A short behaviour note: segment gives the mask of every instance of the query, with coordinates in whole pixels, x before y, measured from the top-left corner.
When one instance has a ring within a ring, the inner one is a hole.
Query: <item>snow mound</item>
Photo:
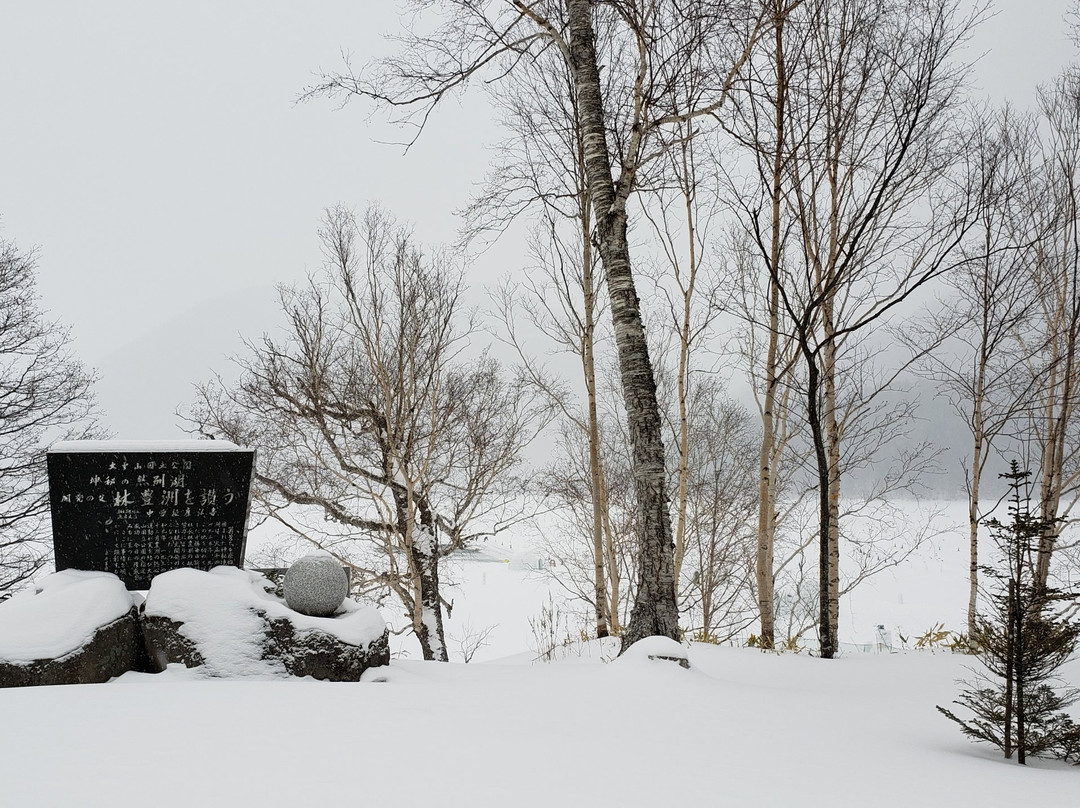
[[[122,617],[130,611],[134,602],[122,581],[112,573],[74,570],[64,570],[46,577],[33,586],[18,593],[0,605],[0,658],[13,663],[27,663],[43,659],[57,659],[84,646],[100,628]]]
[[[660,636],[650,636],[642,639],[632,645],[621,654],[618,661],[624,664],[627,660],[633,664],[654,660],[673,661],[684,667],[689,667],[688,649],[675,640]]]

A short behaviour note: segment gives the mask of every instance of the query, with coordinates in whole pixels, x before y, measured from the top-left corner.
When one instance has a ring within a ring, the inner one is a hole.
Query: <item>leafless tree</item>
[[[579,231],[582,220],[569,220],[553,215],[544,215],[545,227],[532,240],[536,271],[520,283],[505,283],[496,296],[494,319],[500,322],[500,337],[510,344],[521,361],[524,379],[553,407],[562,423],[556,443],[567,454],[565,468],[573,468],[572,479],[587,482],[587,487],[557,485],[559,502],[571,510],[570,521],[577,523],[581,507],[588,509],[588,531],[573,533],[585,537],[592,552],[592,603],[594,608],[597,638],[621,631],[619,610],[621,570],[611,563],[614,539],[608,510],[608,487],[604,470],[596,360],[600,306],[597,271],[587,231]],[[556,353],[569,352],[580,362],[585,398],[584,412],[570,386],[553,376],[528,346],[535,331],[543,335]],[[578,457],[579,436],[587,441],[586,457]]]
[[[625,646],[649,635],[679,636],[672,541],[659,410],[651,362],[640,310],[630,250],[628,205],[642,170],[652,158],[667,151],[678,136],[675,125],[707,119],[724,104],[732,80],[763,28],[750,4],[736,2],[687,7],[677,2],[566,0],[510,0],[496,4],[474,0],[447,0],[438,4],[441,22],[433,33],[405,32],[401,54],[376,65],[371,71],[327,76],[310,91],[310,95],[362,96],[404,111],[403,124],[421,128],[440,100],[481,74],[496,77],[515,71],[517,65],[550,55],[563,61],[571,78],[570,93],[579,125],[575,152],[583,156],[595,244],[604,269],[631,442],[641,550],[635,606],[623,637]],[[684,107],[682,92],[690,75],[702,77],[694,100]],[[604,36],[598,51],[598,29]]]
[[[977,201],[977,221],[959,250],[964,260],[947,278],[950,292],[946,308],[932,315],[927,323],[932,339],[945,337],[939,350],[923,354],[924,371],[971,431],[970,455],[963,460],[968,501],[969,577],[968,632],[975,633],[979,584],[979,530],[985,513],[983,482],[988,465],[1002,452],[1035,394],[1039,375],[1026,372],[1040,347],[1020,337],[1031,326],[1036,300],[1027,270],[1039,235],[1032,230],[1030,185],[1038,171],[1035,162],[1036,133],[1033,120],[1007,109],[995,113],[977,112],[972,126],[973,140],[967,154],[967,186],[965,191]]]
[[[35,284],[35,254],[21,251],[14,243],[0,238],[0,598],[4,598],[42,567],[49,557],[49,499],[44,451],[56,440],[105,437],[104,431],[97,424],[92,392],[94,377],[75,359],[68,330],[51,319],[41,310]]]
[[[496,149],[499,157],[482,189],[466,210],[466,235],[469,240],[494,232],[500,234],[510,221],[531,209],[540,219],[531,236],[534,266],[521,284],[506,283],[498,294],[496,319],[503,322],[503,335],[515,349],[537,390],[549,398],[565,420],[588,435],[594,602],[597,638],[619,630],[618,615],[610,612],[610,603],[618,603],[618,570],[608,569],[605,560],[611,539],[606,512],[606,489],[601,462],[596,370],[599,320],[602,313],[602,273],[592,239],[592,214],[571,79],[565,61],[549,58],[523,62],[492,93],[510,136]],[[557,350],[572,353],[580,362],[585,395],[584,413],[564,385],[554,383],[540,368],[538,358],[525,348],[516,321],[523,310],[527,320],[548,338]]]
[[[685,549],[679,588],[680,617],[692,636],[717,641],[731,640],[753,619],[752,551],[752,515],[755,509],[752,463],[747,463],[757,433],[747,411],[725,396],[719,378],[712,374],[694,374],[684,403],[690,439],[686,487]],[[582,430],[564,427],[559,436],[557,459],[543,473],[543,489],[561,505],[559,527],[541,540],[545,554],[559,562],[548,574],[572,599],[591,603],[590,559],[569,536],[588,532],[587,453]],[[611,538],[607,565],[623,577],[637,566],[638,546],[634,540],[636,512],[632,500],[630,447],[621,412],[613,408],[602,412],[602,459],[609,488],[606,529]],[[681,421],[676,378],[679,351],[677,335],[670,346],[656,346],[655,355],[667,358],[658,379],[666,430],[676,432]],[[627,598],[633,598],[632,580],[630,589],[616,592],[610,613],[618,617],[628,606]],[[606,394],[618,383],[610,374],[604,374],[603,401],[615,405],[618,399]],[[681,462],[673,452],[666,468],[670,480],[676,480]]]
[[[655,292],[648,295],[654,317],[668,349],[675,354],[673,361],[663,357],[658,362],[674,366],[668,373],[673,383],[671,407],[661,406],[675,416],[665,438],[676,466],[670,485],[674,495],[674,564],[676,579],[680,580],[687,544],[690,492],[692,434],[690,409],[694,376],[711,370],[703,365],[699,355],[707,348],[721,314],[721,289],[726,279],[712,249],[716,240],[711,227],[720,213],[720,202],[710,164],[715,155],[705,138],[697,136],[693,124],[682,124],[678,142],[653,166],[639,200],[643,216],[652,226],[657,255],[656,269],[649,273]],[[693,84],[685,89],[692,97]]]
[[[450,637],[457,645],[462,657],[463,662],[467,664],[471,662],[477,652],[488,645],[491,633],[499,626],[496,625],[487,625],[481,628],[476,628],[467,620],[461,628],[460,636]]]
[[[771,36],[765,37],[736,82],[730,122],[726,128],[738,145],[748,150],[754,167],[749,185],[731,182],[734,207],[743,209],[744,221],[752,222],[749,235],[759,248],[757,257],[745,237],[736,236],[733,251],[738,257],[737,307],[746,315],[741,342],[762,426],[758,478],[758,516],[755,561],[755,579],[760,620],[758,640],[763,649],[775,647],[775,618],[776,539],[792,423],[790,416],[794,386],[792,378],[798,353],[790,329],[780,323],[785,314],[781,305],[778,278],[791,226],[791,210],[785,203],[786,182],[793,153],[787,144],[791,74],[801,62],[798,51],[809,42],[804,32],[786,30],[799,5],[776,0],[767,5],[772,21]],[[776,271],[756,272],[761,261]],[[794,17],[790,26],[806,25],[804,18]]]
[[[1038,398],[1030,419],[1029,437],[1037,453],[1033,465],[1039,472],[1039,514],[1046,529],[1039,544],[1035,580],[1044,587],[1049,579],[1051,557],[1058,543],[1059,517],[1066,517],[1080,490],[1080,438],[1077,428],[1080,401],[1080,211],[1080,72],[1073,66],[1039,94],[1039,109],[1044,132],[1038,198],[1032,200],[1033,230],[1040,235],[1027,277],[1034,286],[1037,298],[1039,327],[1028,340],[1040,349],[1032,370],[1038,377]]]
[[[603,596],[595,590],[594,552],[585,553],[579,537],[591,536],[593,515],[590,479],[591,451],[586,431],[571,419],[562,419],[553,443],[553,459],[544,469],[539,477],[542,490],[555,509],[557,529],[541,538],[541,546],[546,555],[559,563],[547,572],[553,583],[565,590],[570,599],[586,603],[595,609],[594,598],[604,597],[613,632],[617,634],[628,616],[635,594],[634,570],[638,567],[639,547],[636,541],[638,516],[633,489],[632,459],[618,387],[617,372],[609,360],[598,368],[597,383],[599,458],[603,484],[603,520],[605,583]]]
[[[439,559],[482,536],[501,529],[507,506],[521,494],[512,475],[522,450],[544,422],[545,413],[525,386],[507,382],[499,366],[486,356],[470,360],[465,354],[470,325],[461,318],[462,274],[444,256],[423,256],[407,231],[375,207],[358,222],[345,208],[331,209],[321,233],[328,261],[324,272],[309,279],[307,286],[280,292],[289,332],[282,341],[266,336],[238,361],[242,376],[234,387],[218,382],[202,386],[189,418],[200,432],[259,447],[255,490],[266,513],[356,568],[363,586],[393,592],[405,607],[426,659],[447,660],[439,570]],[[322,524],[295,515],[306,506],[322,516]]]
[[[819,505],[819,636],[823,658],[836,655],[840,592],[840,490],[845,420],[866,409],[896,374],[889,373],[867,393],[843,400],[843,351],[861,350],[873,325],[882,322],[920,287],[950,269],[950,256],[969,225],[970,210],[943,186],[960,150],[953,124],[965,71],[953,60],[980,11],[961,17],[955,0],[921,0],[912,4],[877,0],[809,0],[784,17],[785,48],[795,61],[785,78],[784,136],[767,139],[784,157],[772,163],[782,176],[768,200],[781,197],[785,211],[764,217],[759,209],[750,210],[748,220],[806,371],[804,397],[817,474]],[[777,214],[788,222],[784,253],[778,257],[774,234]],[[862,359],[852,355],[846,365],[853,367]]]

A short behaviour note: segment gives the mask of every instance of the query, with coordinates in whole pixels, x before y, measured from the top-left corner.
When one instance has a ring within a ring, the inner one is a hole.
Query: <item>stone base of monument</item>
[[[152,615],[143,617],[143,630],[152,667],[159,672],[171,664],[179,664],[191,669],[200,669],[209,676],[275,676],[283,674],[300,677],[308,676],[325,681],[358,681],[367,669],[389,664],[388,630],[368,645],[356,645],[345,642],[332,633],[315,629],[299,629],[289,617],[271,617],[255,613],[263,621],[260,659],[253,662],[249,657],[243,663],[245,670],[237,672],[235,661],[223,660],[212,653],[208,657],[201,652],[198,643],[184,634],[185,624],[162,616]],[[235,668],[227,673],[228,666]]]
[[[310,628],[300,629],[293,619],[286,617],[270,618],[267,652],[270,657],[280,659],[289,675],[301,677],[310,676],[316,679],[331,681],[359,681],[364,671],[370,668],[390,664],[389,631],[385,627],[381,635],[364,646],[347,643],[333,633]]]
[[[365,670],[389,663],[389,632],[379,612],[346,600],[332,617],[312,617],[295,612],[273,593],[273,584],[257,573],[228,568],[218,568],[207,573],[189,569],[175,570],[155,577],[141,615],[150,661],[159,671],[171,664],[180,664],[214,678],[307,676],[330,681],[358,681]]]
[[[121,581],[109,573],[68,571],[44,579],[38,587],[20,593],[3,604],[0,614],[0,687],[93,683],[101,683],[132,670],[149,671],[137,607]]]
[[[147,671],[149,667],[139,623],[137,609],[133,608],[128,614],[96,630],[87,642],[79,648],[56,659],[39,659],[28,662],[11,662],[0,660],[0,687],[103,683],[132,670]]]
[[[115,574],[66,570],[43,579],[39,585],[0,604],[0,687],[104,682],[130,671],[159,672],[177,663],[209,677],[283,678],[302,675],[330,681],[358,681],[365,670],[390,663],[387,625],[376,610],[346,600],[331,617],[312,617],[293,611],[272,592],[274,586],[261,574],[222,566],[207,573],[187,568],[157,575],[141,608]]]

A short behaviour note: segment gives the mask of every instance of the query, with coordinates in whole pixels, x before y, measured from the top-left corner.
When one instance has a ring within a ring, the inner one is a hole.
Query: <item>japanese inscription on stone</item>
[[[167,449],[146,443],[96,441],[58,443],[47,455],[56,569],[104,570],[118,575],[130,589],[148,589],[154,575],[184,566],[205,570],[221,565],[243,566],[254,451],[223,442],[193,441],[164,443]]]

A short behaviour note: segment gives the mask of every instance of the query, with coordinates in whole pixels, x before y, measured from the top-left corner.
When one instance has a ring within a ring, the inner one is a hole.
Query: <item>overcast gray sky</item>
[[[206,2],[0,1],[0,233],[26,249],[39,248],[38,284],[46,309],[72,329],[76,350],[101,376],[98,397],[116,437],[147,440],[182,437],[173,411],[191,398],[191,385],[226,367],[225,356],[240,350],[239,334],[255,337],[274,323],[274,284],[298,281],[321,261],[315,231],[322,209],[339,201],[359,208],[375,200],[416,225],[419,237],[430,244],[452,240],[457,223],[453,215],[485,172],[488,145],[498,138],[480,97],[452,104],[430,122],[430,130],[409,153],[374,141],[380,135],[359,103],[339,110],[327,102],[293,104],[316,70],[340,68],[343,49],[358,63],[390,47],[379,36],[398,27],[397,5],[390,2]],[[977,69],[978,93],[1028,107],[1036,84],[1049,80],[1075,53],[1062,20],[1071,0],[998,0],[999,14],[980,29],[971,51],[986,54]],[[476,264],[474,284],[516,269],[514,245],[505,245]]]

